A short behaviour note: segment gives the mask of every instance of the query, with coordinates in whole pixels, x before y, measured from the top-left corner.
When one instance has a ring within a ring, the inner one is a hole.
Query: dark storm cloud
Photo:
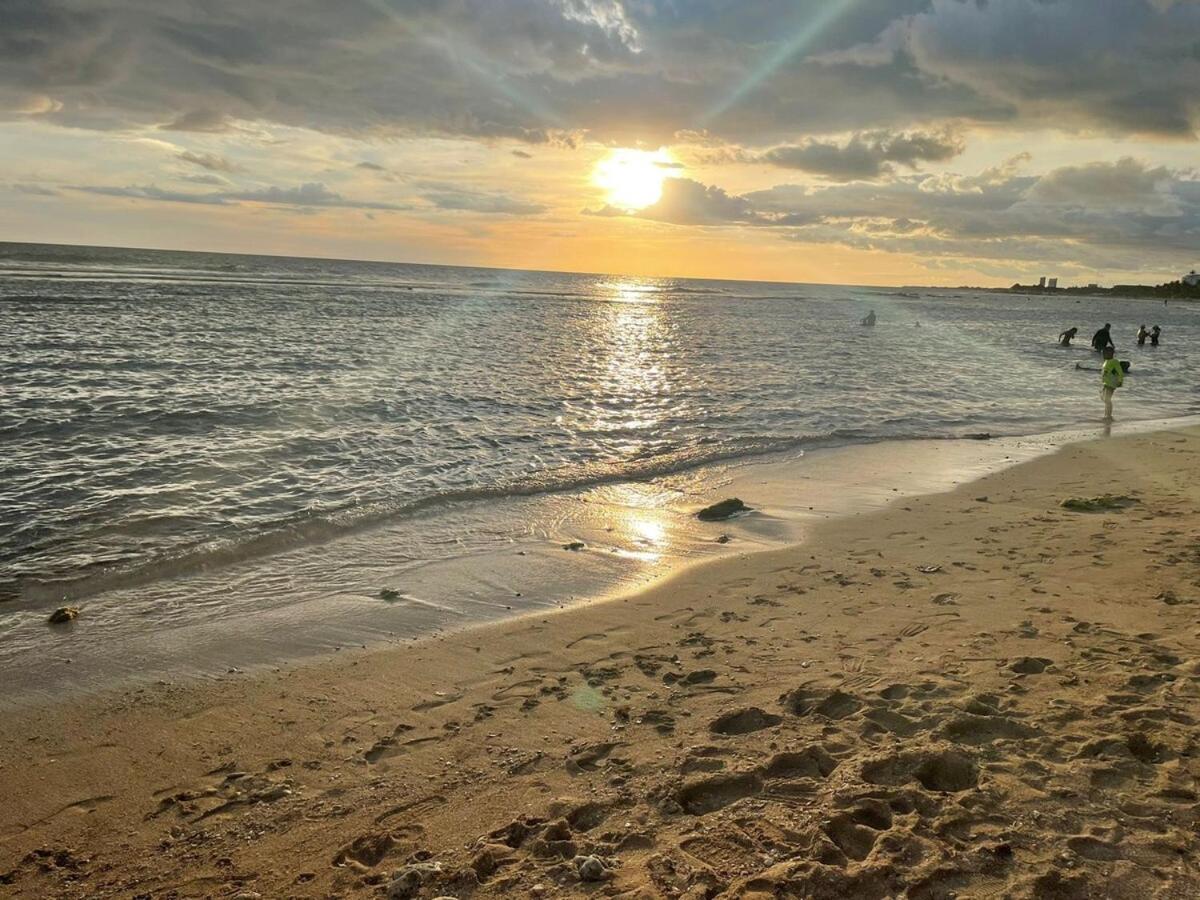
[[[1094,0],[687,0],[292,0],[284,5],[253,0],[0,0],[0,115],[27,116],[84,128],[109,129],[151,125],[183,131],[224,131],[238,120],[256,120],[351,134],[443,134],[544,144],[586,131],[603,140],[667,140],[675,131],[705,129],[731,143],[760,148],[821,134],[877,128],[910,129],[949,121],[1047,124],[1188,136],[1198,120],[1195,84],[1200,82],[1200,6],[1192,0],[1106,0],[1100,13]]]
[[[807,171],[832,181],[874,180],[893,173],[896,164],[915,170],[921,162],[946,161],[960,154],[965,149],[961,140],[949,134],[873,132],[855,135],[843,143],[815,140],[772,148],[761,156],[763,160],[777,166]]]

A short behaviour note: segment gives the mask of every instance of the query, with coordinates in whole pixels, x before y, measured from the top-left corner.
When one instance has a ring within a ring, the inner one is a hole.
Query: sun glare
[[[664,180],[675,165],[668,152],[662,148],[653,152],[631,149],[613,149],[596,166],[593,173],[593,183],[605,190],[608,204],[619,209],[638,210],[650,206],[659,200],[662,194]]]

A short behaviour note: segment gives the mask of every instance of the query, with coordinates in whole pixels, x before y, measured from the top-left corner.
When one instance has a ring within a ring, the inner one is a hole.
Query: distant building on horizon
[[[1183,276],[1181,280],[1186,285],[1190,287],[1195,287],[1200,286],[1200,276],[1194,268],[1191,272]]]
[[[1095,282],[1087,284],[1088,289],[1097,289],[1099,288],[1099,284]]]
[[[1058,277],[1053,277],[1049,279],[1047,287],[1051,290],[1056,290],[1058,287]]]
[[[1041,276],[1039,280],[1038,285],[1039,288],[1045,288],[1047,280],[1045,276]]]

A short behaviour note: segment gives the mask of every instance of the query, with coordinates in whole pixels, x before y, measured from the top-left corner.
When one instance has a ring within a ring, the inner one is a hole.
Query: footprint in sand
[[[709,730],[716,734],[727,736],[738,736],[754,732],[780,724],[783,719],[779,716],[768,713],[757,707],[750,707],[726,713],[710,723]]]
[[[951,749],[935,750],[931,749],[893,754],[865,762],[861,770],[862,779],[867,783],[879,785],[899,785],[915,780],[928,790],[943,793],[957,793],[977,787],[980,775],[978,767],[970,757]]]
[[[398,843],[394,834],[388,831],[363,834],[338,850],[332,861],[333,867],[349,867],[368,869],[377,866],[397,848]]]
[[[1017,674],[1042,674],[1049,666],[1053,665],[1053,660],[1037,657],[1022,657],[1009,664],[1009,670]]]
[[[891,809],[880,800],[862,800],[851,809],[836,815],[821,827],[848,859],[860,861],[866,858],[874,848],[880,833],[890,828],[893,820]]]
[[[787,710],[794,715],[800,716],[817,715],[833,720],[844,719],[856,713],[864,707],[863,700],[839,690],[827,691],[804,688],[799,688],[784,695],[782,699]]]
[[[756,771],[718,776],[686,784],[677,792],[676,799],[678,803],[687,813],[698,816],[705,815],[723,808],[739,800],[756,795],[763,790],[763,781],[761,775]]]

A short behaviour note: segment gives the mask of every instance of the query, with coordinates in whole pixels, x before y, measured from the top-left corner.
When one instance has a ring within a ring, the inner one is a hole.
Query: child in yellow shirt
[[[1103,352],[1104,363],[1101,369],[1101,377],[1102,385],[1101,394],[1105,408],[1105,414],[1104,421],[1109,422],[1113,421],[1113,396],[1116,389],[1123,385],[1124,371],[1119,361],[1114,358],[1115,354],[1112,347],[1106,347]]]

